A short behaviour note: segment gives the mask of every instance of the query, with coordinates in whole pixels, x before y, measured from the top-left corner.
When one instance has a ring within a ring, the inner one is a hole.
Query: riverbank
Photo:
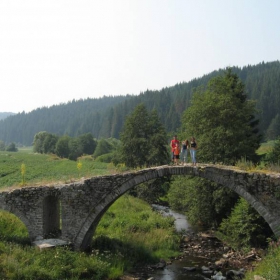
[[[184,279],[191,279],[199,276],[211,279],[212,274],[213,276],[215,271],[220,271],[224,275],[235,272],[236,273],[244,274],[245,271],[251,271],[257,263],[261,261],[264,251],[253,249],[246,254],[238,251],[236,251],[224,244],[214,236],[213,232],[207,231],[209,232],[192,233],[192,232],[186,234],[182,239],[180,247],[181,253],[179,257],[169,260],[163,260],[157,264],[135,267],[133,271],[120,278],[122,280],[136,280],[159,279],[173,279],[169,276],[163,276],[163,270],[173,270],[174,263],[183,262],[192,258],[193,262],[191,266],[181,266],[179,273],[185,277]],[[180,279],[181,276],[176,276],[176,279]]]

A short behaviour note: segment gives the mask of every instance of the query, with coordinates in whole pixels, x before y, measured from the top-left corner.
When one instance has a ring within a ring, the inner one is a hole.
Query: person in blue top
[[[190,153],[193,167],[194,166],[196,166],[196,151],[198,147],[197,143],[194,137],[192,135],[190,142]]]
[[[180,155],[182,162],[182,163],[184,166],[187,162],[187,157],[189,146],[189,142],[188,140],[184,140],[183,142],[182,140],[181,157]]]

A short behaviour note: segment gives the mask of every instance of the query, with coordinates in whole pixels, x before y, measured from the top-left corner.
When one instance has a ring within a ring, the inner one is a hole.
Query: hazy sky
[[[237,66],[241,67],[280,59],[280,0],[81,0],[77,1],[69,0],[0,0],[0,112],[27,112],[40,107],[63,103],[76,99],[101,97],[107,95],[138,94],[147,90],[156,90],[200,77],[215,70],[229,66]]]

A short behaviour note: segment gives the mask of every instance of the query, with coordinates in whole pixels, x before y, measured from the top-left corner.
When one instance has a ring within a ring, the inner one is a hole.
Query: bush
[[[229,217],[223,220],[219,227],[217,235],[219,238],[229,243],[233,248],[246,250],[254,246],[265,246],[267,237],[271,236],[272,232],[270,228],[264,220],[248,203],[244,198],[240,198],[238,202],[231,213]]]
[[[279,138],[275,141],[272,151],[268,152],[265,158],[266,161],[270,163],[279,165],[280,163],[280,137],[277,137]]]
[[[99,156],[94,160],[98,162],[103,162],[108,163],[112,162],[113,154],[114,153],[106,153],[108,154],[104,154]]]

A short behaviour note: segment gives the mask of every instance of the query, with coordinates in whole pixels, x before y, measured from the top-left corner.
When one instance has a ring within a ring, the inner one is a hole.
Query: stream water
[[[213,256],[197,256],[189,255],[179,260],[173,260],[172,264],[168,265],[163,269],[158,269],[151,275],[154,279],[159,280],[188,280],[209,279],[212,277],[202,272],[201,267],[206,266],[210,263],[213,263]],[[164,215],[172,215],[175,219],[175,227],[178,232],[182,231],[186,234],[191,234],[196,231],[191,227],[187,221],[186,216],[175,212],[171,210],[167,207],[156,205],[152,205],[153,208],[159,211]],[[193,267],[197,268],[193,271],[187,271],[185,268],[187,267]]]

